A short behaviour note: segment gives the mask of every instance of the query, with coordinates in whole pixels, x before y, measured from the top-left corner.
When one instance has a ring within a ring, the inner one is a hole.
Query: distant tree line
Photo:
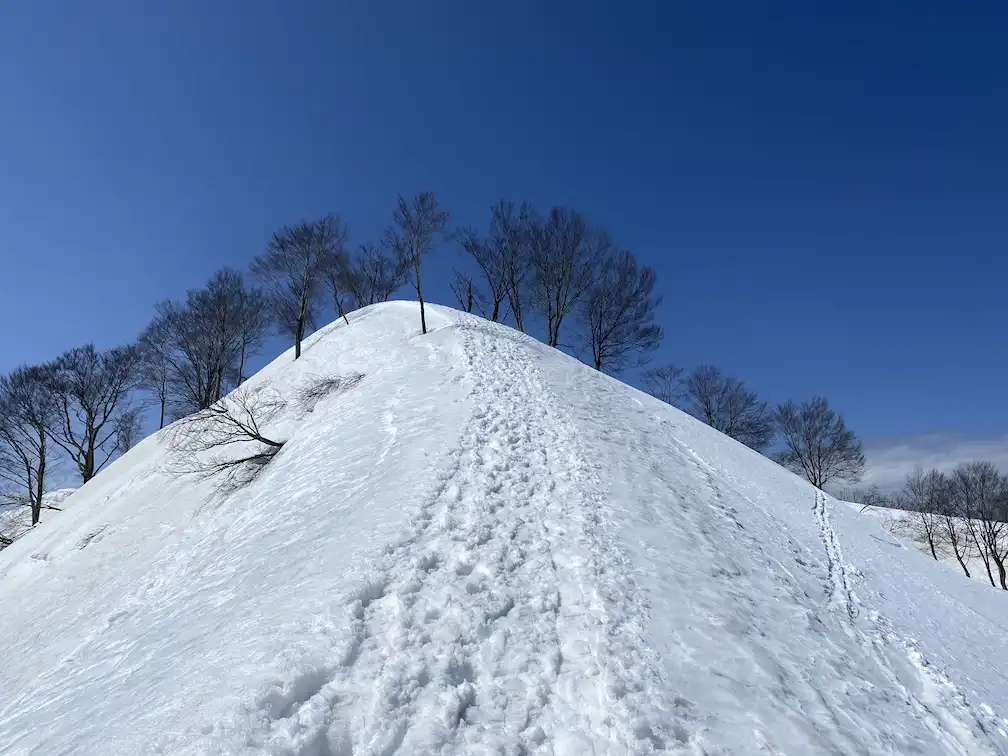
[[[485,228],[450,228],[450,216],[430,191],[399,198],[380,243],[363,243],[351,250],[348,225],[336,214],[278,228],[245,272],[224,267],[180,300],[162,301],[135,343],[102,351],[90,344],[70,350],[48,364],[19,367],[0,380],[0,493],[31,508],[32,525],[40,520],[46,486],[55,463],[69,461],[85,483],[138,440],[145,412],[162,428],[171,421],[200,416],[202,426],[227,427],[241,435],[255,425],[254,407],[270,405],[256,392],[238,394],[230,404],[223,399],[244,384],[250,360],[258,355],[271,331],[290,339],[296,360],[327,306],[348,325],[350,311],[386,300],[408,283],[420,306],[420,333],[427,333],[425,260],[440,247],[454,247],[461,257],[449,284],[461,308],[527,332],[541,325],[545,343],[572,353],[597,369],[614,375],[646,366],[664,336],[654,317],[663,299],[656,291],[656,271],[616,244],[607,231],[571,208],[555,207],[543,211],[527,203],[501,201],[491,207]],[[765,453],[779,440],[774,457],[821,488],[835,479],[857,480],[865,463],[860,443],[823,399],[771,407],[737,379],[705,364],[688,373],[669,365],[645,372],[645,389],[755,450]],[[269,459],[281,445],[256,430],[250,439],[261,446],[259,459]],[[187,424],[189,438],[199,435]]]
[[[950,472],[916,469],[908,475],[900,489],[888,495],[873,487],[865,491],[851,490],[841,491],[841,497],[868,506],[876,506],[905,511],[908,516],[895,520],[897,529],[909,526],[911,536],[920,542],[936,561],[948,556],[954,558],[967,577],[971,576],[969,565],[973,560],[979,560],[991,585],[1008,590],[1008,475],[1002,474],[993,462],[978,461],[960,465]]]

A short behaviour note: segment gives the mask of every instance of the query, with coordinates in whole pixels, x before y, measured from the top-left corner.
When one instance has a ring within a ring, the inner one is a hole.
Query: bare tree
[[[134,407],[120,414],[116,419],[116,439],[118,451],[124,454],[130,450],[140,438],[143,415],[139,409]]]
[[[678,407],[682,406],[685,398],[685,388],[683,378],[684,369],[673,365],[665,365],[644,372],[642,376],[642,384],[645,391],[664,402]]]
[[[445,230],[448,220],[448,212],[440,208],[433,192],[421,192],[410,202],[400,195],[392,224],[386,231],[385,241],[387,246],[394,251],[401,266],[411,271],[411,277],[420,306],[422,334],[427,334],[424,304],[421,287],[421,259],[432,251],[445,237]]]
[[[158,316],[141,332],[138,341],[140,356],[138,367],[138,387],[151,393],[159,407],[159,429],[164,427],[169,396],[169,384],[172,373],[173,347],[171,341],[171,329],[167,318]]]
[[[161,397],[161,426],[165,425],[165,407],[170,405],[177,417],[205,409],[246,378],[246,361],[261,348],[270,324],[267,301],[261,292],[247,287],[241,274],[233,269],[223,269],[216,272],[202,289],[189,290],[185,303],[163,302],[157,306],[157,315],[141,336],[142,384]]]
[[[46,474],[52,451],[48,444],[47,429],[52,425],[56,415],[56,406],[50,389],[46,369],[39,367],[20,367],[7,376],[0,377],[0,481],[13,485],[18,492],[16,500],[24,501],[31,509],[32,527],[39,522],[45,489]]]
[[[531,295],[530,276],[532,269],[532,230],[535,226],[533,209],[528,203],[524,203],[516,210],[513,201],[502,200],[492,207],[490,228],[487,244],[487,251],[492,254],[487,259],[487,267],[484,271],[488,279],[488,286],[495,288],[498,279],[502,282],[512,317],[518,330],[524,332],[524,319],[528,301]]]
[[[481,272],[486,285],[489,319],[495,323],[503,319],[502,304],[506,305],[508,294],[507,278],[504,269],[504,253],[498,246],[502,240],[492,241],[481,239],[474,229],[464,229],[457,234],[462,249],[475,261]],[[465,301],[469,302],[468,292],[474,292],[474,284],[470,275],[457,273],[453,292],[457,287],[467,292]],[[465,276],[465,280],[460,281],[459,276]],[[472,311],[471,303],[468,312]],[[461,282],[464,286],[458,287]],[[461,298],[459,302],[464,304]]]
[[[975,546],[983,558],[991,586],[995,584],[990,564],[992,561],[997,569],[1000,586],[1008,591],[1005,562],[1008,556],[1008,484],[992,462],[974,462],[957,468],[953,474],[952,492],[956,499],[959,511],[966,521],[966,526]]]
[[[233,376],[233,382],[235,386],[242,384],[248,377],[245,370],[247,360],[257,354],[261,348],[270,329],[269,302],[261,290],[246,287],[243,281],[241,286],[236,287],[234,294],[237,301],[236,318],[233,324],[228,326],[236,331],[239,348],[238,364]]]
[[[221,490],[229,490],[251,482],[261,470],[280,450],[286,442],[269,436],[263,426],[273,420],[286,406],[286,402],[273,390],[261,388],[248,388],[243,386],[206,408],[186,417],[173,427],[171,442],[173,457],[168,471],[178,474],[192,474],[202,479],[218,478]]]
[[[374,244],[363,244],[359,248],[355,259],[351,261],[343,284],[357,308],[387,301],[395,291],[405,283],[407,270],[393,255]]]
[[[100,352],[91,344],[65,352],[47,368],[47,383],[57,405],[56,417],[47,430],[50,439],[67,453],[74,462],[85,484],[111,459],[118,449],[119,416],[130,411],[131,394],[138,384],[140,349],[136,346],[119,347]]]
[[[354,289],[356,285],[354,278],[356,272],[349,257],[341,245],[331,253],[326,270],[326,277],[336,313],[349,326],[347,310],[354,297]]]
[[[590,227],[581,215],[571,210],[555,207],[546,219],[532,222],[530,226],[530,246],[533,275],[532,302],[546,320],[548,334],[547,344],[558,348],[560,328],[565,317],[573,311],[597,280],[602,262],[611,250],[611,241],[604,231]]]
[[[803,475],[815,486],[821,489],[832,480],[839,479],[854,482],[859,480],[865,465],[865,458],[860,440],[847,428],[841,415],[830,409],[826,398],[816,397],[799,405],[792,402],[778,405],[775,415],[777,429],[785,445],[785,449],[775,457],[779,463],[799,474]]]
[[[942,540],[950,547],[964,573],[967,578],[971,577],[967,564],[971,557],[972,549],[967,521],[962,517],[957,499],[954,483],[948,476],[939,472],[936,481],[940,481],[941,487],[937,501],[938,510],[940,515],[939,523]]]
[[[262,283],[271,306],[275,325],[282,332],[292,336],[295,348],[295,359],[300,358],[302,340],[314,325],[316,312],[327,272],[331,267],[333,256],[342,251],[346,236],[346,227],[338,216],[331,215],[312,222],[302,222],[292,227],[285,227],[274,234],[265,253],[254,260],[251,266],[252,273]]]
[[[453,279],[450,283],[450,287],[460,306],[465,312],[472,313],[476,306],[482,313],[481,303],[482,297],[479,292],[475,287],[472,277],[467,273],[456,270]]]
[[[685,397],[681,408],[726,435],[758,451],[764,450],[774,438],[773,415],[765,402],[759,400],[756,394],[748,389],[741,380],[723,374],[720,369],[709,365],[702,365],[693,370],[685,380]]]
[[[935,560],[939,559],[936,544],[940,544],[943,524],[941,512],[944,507],[942,498],[947,492],[947,484],[943,475],[934,469],[925,473],[917,467],[907,478],[897,498],[900,508],[913,513],[913,521],[926,541],[932,556]]]
[[[650,353],[659,346],[662,336],[662,328],[653,322],[656,307],[662,302],[662,296],[654,294],[655,274],[650,266],[639,266],[633,253],[622,251],[604,260],[602,270],[594,284],[587,291],[581,313],[585,332],[595,368],[616,374],[629,367],[640,367],[647,362]]]

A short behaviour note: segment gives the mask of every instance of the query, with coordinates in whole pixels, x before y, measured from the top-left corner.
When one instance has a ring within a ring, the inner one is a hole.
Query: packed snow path
[[[372,576],[348,597],[352,629],[347,644],[338,649],[331,668],[311,672],[262,702],[271,719],[265,745],[299,756],[329,754],[454,753],[526,754],[642,753],[664,748],[659,711],[664,691],[638,643],[643,617],[631,594],[606,576],[607,570],[619,575],[621,566],[599,528],[599,501],[589,495],[592,472],[533,361],[519,345],[528,341],[517,334],[494,332],[476,318],[459,323],[472,386],[473,415],[434,494],[422,506],[408,533],[387,548]]]
[[[172,455],[166,432],[147,439],[71,497],[67,510],[0,554],[0,633],[6,645],[0,688],[0,754],[110,753],[320,756],[454,754],[1007,754],[1008,610],[1002,596],[933,563],[770,462],[681,413],[510,329],[440,307],[428,307],[429,334],[419,336],[414,303],[390,303],[362,310],[312,336],[297,363],[287,353],[251,379],[292,401],[270,431],[290,440],[252,485],[223,497],[202,481],[165,474]],[[355,387],[308,406],[293,401],[313,376],[364,374]]]

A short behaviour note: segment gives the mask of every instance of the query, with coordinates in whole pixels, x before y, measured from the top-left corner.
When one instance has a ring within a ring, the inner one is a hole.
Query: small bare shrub
[[[204,479],[218,479],[221,490],[233,490],[251,482],[284,445],[285,441],[267,437],[262,428],[286,407],[286,401],[273,389],[241,387],[209,407],[182,419],[175,428],[170,443],[176,454],[170,470],[176,474],[192,474]]]
[[[304,385],[297,391],[296,398],[298,403],[306,412],[312,412],[320,401],[327,396],[348,390],[354,387],[364,378],[364,374],[355,372],[344,376],[310,376]]]

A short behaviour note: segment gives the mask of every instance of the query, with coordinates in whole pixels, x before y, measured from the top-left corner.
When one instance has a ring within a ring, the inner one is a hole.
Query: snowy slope
[[[0,754],[449,754],[1008,753],[1008,605],[1000,594],[963,580],[765,459],[673,409],[520,334],[444,308],[428,308],[432,333],[419,337],[414,303],[389,303],[360,311],[315,335],[297,364],[284,354],[251,381],[292,398],[314,375],[365,373],[360,384],[307,410],[293,402],[269,431],[290,441],[253,484],[222,499],[209,483],[172,475],[166,432],[147,439],[74,495],[72,509],[0,553],[0,633],[6,644],[0,698]]]

